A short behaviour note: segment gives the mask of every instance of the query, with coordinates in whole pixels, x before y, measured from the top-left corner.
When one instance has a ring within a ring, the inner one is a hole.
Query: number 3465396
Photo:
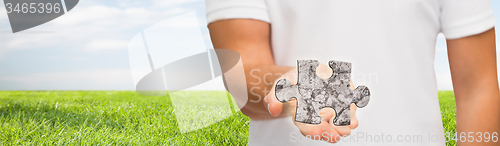
[[[458,133],[451,134],[453,133],[446,132],[445,135],[446,142],[452,141],[469,142],[498,142],[498,133],[496,132],[491,133],[487,132],[461,132],[457,134]]]
[[[15,3],[6,3],[5,6],[7,13],[60,13],[62,8],[60,3]]]

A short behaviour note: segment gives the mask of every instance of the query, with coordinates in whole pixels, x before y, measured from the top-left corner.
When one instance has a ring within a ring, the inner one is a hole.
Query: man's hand
[[[271,115],[276,116],[291,116],[294,123],[302,134],[305,136],[309,135],[311,139],[318,140],[317,137],[321,137],[321,140],[330,142],[331,143],[335,143],[341,138],[338,136],[345,136],[350,134],[351,130],[358,126],[358,121],[355,114],[357,108],[353,103],[350,108],[351,120],[351,125],[347,126],[336,126],[333,124],[333,120],[335,117],[335,111],[331,108],[323,108],[320,113],[323,121],[319,124],[309,124],[297,122],[295,121],[296,107],[296,101],[294,97],[289,101],[285,103],[282,103],[277,100],[274,93],[276,82],[280,79],[288,79],[293,84],[297,84],[297,70],[296,68],[286,73],[280,78],[276,80],[274,84],[269,93],[264,99],[264,103]],[[321,63],[316,72],[319,77],[325,79],[331,76],[332,72],[331,68]],[[323,133],[327,133],[328,137],[323,137]],[[351,82],[351,89],[354,90],[353,86]]]
[[[289,79],[292,83],[296,83],[297,77],[291,78],[286,77],[297,73],[297,70],[291,67],[279,66],[275,64],[271,48],[270,39],[270,24],[262,21],[250,19],[231,19],[213,22],[208,26],[214,47],[218,49],[229,49],[237,51],[240,55],[242,60],[245,72],[249,100],[245,106],[241,109],[242,113],[254,120],[259,120],[272,119],[278,117],[294,116],[296,108],[295,100],[284,103],[278,102],[274,94],[274,88],[273,81],[278,81],[280,76]],[[303,135],[310,135],[314,139],[314,135],[318,135],[323,139],[322,135],[325,131],[332,137],[349,135],[351,130],[357,127],[358,123],[355,114],[356,106],[351,105],[351,126],[334,126],[332,120],[335,116],[334,110],[330,108],[326,108],[321,110],[320,114],[324,121],[317,125],[294,122],[297,127]],[[332,75],[332,70],[327,65],[320,65],[317,70],[318,77],[327,78]],[[329,142],[337,142],[330,139]],[[260,98],[265,96],[265,99]],[[291,117],[292,121],[295,118]]]

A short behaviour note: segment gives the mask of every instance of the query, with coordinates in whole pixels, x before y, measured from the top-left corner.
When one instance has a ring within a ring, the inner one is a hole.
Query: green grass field
[[[451,134],[451,136],[448,140],[450,141],[445,144],[448,146],[454,146],[456,145],[456,141],[452,140],[453,134],[456,133],[456,108],[454,94],[452,91],[439,91],[438,93],[440,105],[442,119],[444,131],[445,133],[447,132]]]
[[[212,107],[204,105],[196,104],[198,102],[178,102],[182,100],[166,97],[148,97],[140,95],[133,91],[0,91],[0,145],[247,145],[249,118],[231,108],[231,102],[227,100],[211,100],[203,101],[213,103]],[[453,92],[440,90],[439,94],[444,127],[446,132],[455,133],[455,108]],[[178,93],[188,96],[187,101],[195,101],[194,97],[201,97],[220,93],[209,93],[195,92],[193,93]],[[203,128],[185,133],[183,129],[189,129],[200,125],[186,125],[185,123],[195,123],[212,124]],[[207,109],[210,113],[199,113],[194,110],[186,110],[194,107]],[[184,112],[176,114],[190,115],[195,118],[187,118],[183,116],[176,117],[174,111]],[[178,125],[177,119],[185,121],[184,124]],[[207,119],[224,119],[221,121],[207,121]],[[172,102],[182,106],[172,106]],[[447,145],[455,145],[453,142]]]

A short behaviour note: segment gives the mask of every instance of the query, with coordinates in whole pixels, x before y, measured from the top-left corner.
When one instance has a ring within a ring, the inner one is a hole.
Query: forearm
[[[267,110],[262,101],[271,88],[275,80],[285,73],[294,68],[291,67],[276,66],[274,62],[270,41],[270,24],[262,21],[249,19],[230,19],[228,20],[223,20],[212,23],[208,26],[214,47],[218,49],[229,49],[237,51],[240,54],[245,73],[248,96],[248,100],[245,106],[240,110],[246,115],[253,119],[264,119],[273,118]],[[227,82],[235,82],[230,80]]]

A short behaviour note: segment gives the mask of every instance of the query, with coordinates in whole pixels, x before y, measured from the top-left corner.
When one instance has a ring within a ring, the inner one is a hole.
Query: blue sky
[[[142,30],[152,25],[174,16],[195,10],[198,17],[205,17],[204,0],[143,0],[139,1],[129,0],[109,0],[105,1],[93,0],[81,0],[79,4],[68,13],[54,20],[24,32],[16,34],[10,33],[11,28],[4,7],[0,5],[0,54],[0,90],[133,90],[134,86],[128,60],[127,46],[130,39]],[[437,40],[435,66],[438,88],[442,90],[451,90],[452,88],[447,58],[445,41],[444,36],[440,35]],[[491,0],[497,21],[500,21],[500,0]],[[207,37],[207,30],[202,30],[203,35]],[[496,27],[499,28],[499,22]]]

